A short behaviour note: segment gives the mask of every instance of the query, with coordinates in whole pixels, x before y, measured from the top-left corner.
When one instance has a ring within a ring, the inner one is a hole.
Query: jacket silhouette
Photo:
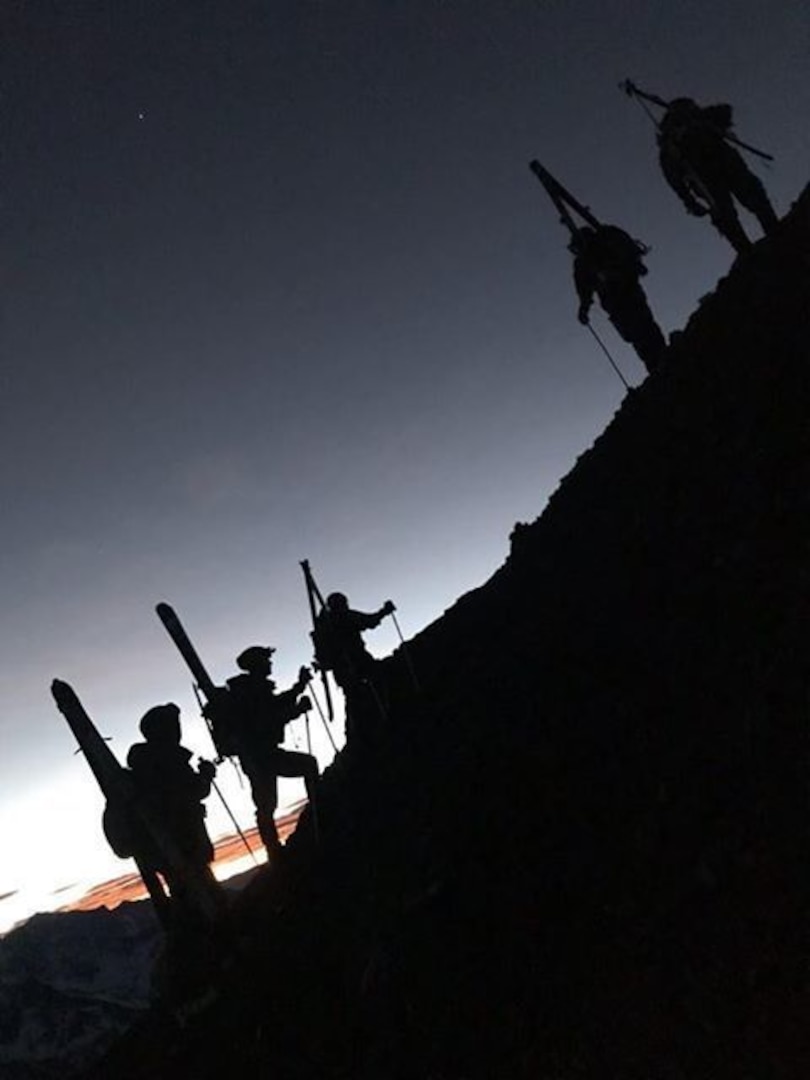
[[[205,824],[206,811],[203,802],[210,792],[216,767],[203,760],[196,771],[190,764],[192,753],[180,744],[181,733],[178,706],[167,703],[148,710],[140,720],[140,729],[146,741],[132,745],[128,753],[127,762],[136,792],[150,808],[154,820],[158,821],[170,840],[173,856],[147,836],[140,836],[137,842],[139,859],[164,877],[173,902],[194,906],[193,892],[219,892],[209,866],[215,855]]]

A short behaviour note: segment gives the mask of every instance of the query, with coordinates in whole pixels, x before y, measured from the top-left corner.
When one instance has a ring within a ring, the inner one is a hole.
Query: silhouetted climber
[[[779,222],[761,181],[752,173],[735,147],[739,147],[769,161],[771,156],[741,141],[732,131],[732,107],[726,103],[700,107],[692,98],[676,98],[669,102],[655,95],[642,91],[628,79],[622,85],[625,92],[638,101],[657,126],[660,164],[665,177],[690,214],[709,217],[715,227],[740,254],[752,245],[740,222],[735,204],[735,199],[758,219],[765,234],[771,233]],[[659,123],[644,102],[648,102],[666,110]]]
[[[658,365],[666,348],[666,341],[650,310],[640,279],[648,271],[641,258],[647,249],[617,226],[599,225],[582,227],[573,233],[569,248],[574,255],[574,280],[580,302],[578,316],[580,322],[587,325],[589,312],[595,293],[599,298],[600,304],[620,336],[632,346],[649,372],[653,372]]]
[[[335,592],[327,596],[323,609],[317,617],[314,638],[318,663],[324,670],[331,670],[346,699],[346,723],[348,740],[355,738],[365,729],[367,719],[385,714],[384,696],[376,675],[377,662],[366,650],[362,635],[364,631],[376,628],[383,618],[397,610],[390,599],[375,613],[365,613],[351,609],[344,594]]]
[[[275,683],[270,678],[274,648],[255,645],[247,648],[235,660],[243,674],[227,679],[230,699],[227,715],[235,748],[241,765],[250,782],[259,832],[269,857],[277,856],[281,849],[274,819],[278,801],[277,780],[278,776],[303,778],[310,803],[314,806],[319,772],[316,759],[312,755],[280,749],[286,724],[310,709],[309,699],[301,696],[312,675],[306,667],[301,667],[297,681],[289,690],[277,694]]]
[[[740,154],[726,139],[732,125],[732,108],[725,103],[701,108],[690,98],[678,98],[671,102],[659,126],[658,140],[660,161],[665,177],[690,214],[698,216],[708,215],[716,229],[730,242],[737,252],[745,252],[752,244],[742,227],[734,203],[735,199],[758,219],[765,233],[771,233],[778,223],[778,219],[761,182],[749,169]]]
[[[215,895],[218,903],[222,899],[219,888],[209,866],[215,854],[205,826],[206,811],[202,801],[209,795],[216,767],[203,759],[196,770],[190,764],[192,753],[180,744],[181,732],[178,705],[169,703],[151,708],[143,715],[139,727],[146,742],[134,744],[129,750],[127,762],[135,789],[161,823],[181,858],[178,862],[166,857],[157,845],[151,843],[147,835],[140,835],[137,841],[140,859],[163,876],[169,889],[173,906],[178,905],[184,918],[195,909],[193,892],[203,890]]]
[[[579,300],[579,321],[587,326],[624,385],[629,389],[629,384],[599,336],[590,325],[588,315],[594,295],[598,295],[602,307],[622,338],[633,346],[637,354],[650,373],[658,364],[666,347],[666,341],[651,312],[639,279],[648,273],[641,256],[649,250],[617,226],[601,224],[588,207],[581,203],[536,159],[529,166],[546,191],[570,235],[569,250],[575,255],[574,278]]]

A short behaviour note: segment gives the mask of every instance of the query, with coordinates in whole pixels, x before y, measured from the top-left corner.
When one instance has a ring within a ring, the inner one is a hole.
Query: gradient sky
[[[0,641],[0,894],[28,889],[38,906],[49,889],[122,870],[100,838],[100,795],[48,693],[54,675],[71,682],[122,760],[147,706],[174,699],[184,708],[186,744],[208,753],[184,668],[152,611],[159,599],[175,604],[216,680],[233,674],[233,657],[249,642],[275,643],[281,685],[309,658],[308,615],[297,561],[308,556],[324,590],[342,588],[359,608],[395,599],[405,633],[417,631],[502,562],[513,522],[530,519],[619,405],[624,389],[578,323],[565,235],[526,163],[536,155],[603,219],[620,224],[650,244],[648,293],[665,331],[677,328],[730,264],[732,251],[704,222],[687,217],[657,170],[652,125],[616,86],[627,75],[662,95],[733,102],[739,136],[777,154],[772,170],[757,165],[781,214],[807,180],[810,20],[804,0],[675,3],[531,0],[227,0],[10,0],[3,9],[2,365],[0,369]],[[598,313],[593,319],[632,382],[644,372]],[[379,653],[397,643],[390,622],[369,638]],[[248,821],[247,799],[233,781],[235,808]]]

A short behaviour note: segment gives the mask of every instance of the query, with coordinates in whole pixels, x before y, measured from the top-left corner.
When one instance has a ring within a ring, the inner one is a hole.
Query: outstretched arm
[[[388,599],[377,612],[371,613],[366,613],[355,611],[350,612],[355,629],[362,631],[375,628],[379,625],[382,619],[396,610],[394,603]]]

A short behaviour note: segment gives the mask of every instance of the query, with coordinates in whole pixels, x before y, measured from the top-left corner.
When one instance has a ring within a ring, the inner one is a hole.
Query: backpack
[[[635,276],[641,276],[647,272],[641,256],[647,252],[646,246],[635,240],[623,230],[616,226],[608,225],[600,227],[596,234],[595,246],[600,258],[608,266],[623,274],[631,274]]]
[[[208,723],[212,738],[218,754],[221,758],[238,756],[239,750],[233,713],[233,704],[228,691],[223,687],[215,687],[216,692],[214,697],[206,703],[203,713]]]
[[[102,818],[102,826],[105,837],[113,852],[120,858],[130,858],[135,854],[137,829],[132,819],[132,815],[128,808],[121,803],[108,801],[105,806]]]

